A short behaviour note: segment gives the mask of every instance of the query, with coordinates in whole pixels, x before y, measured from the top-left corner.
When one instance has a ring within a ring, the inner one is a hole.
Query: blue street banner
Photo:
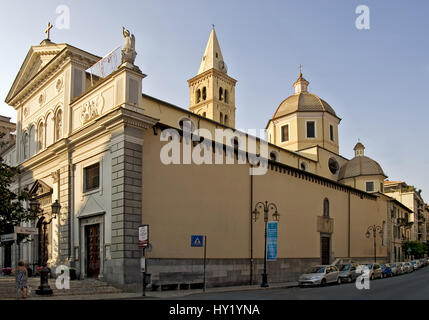
[[[191,235],[191,247],[203,247],[204,245],[204,236],[202,235]]]
[[[277,259],[277,252],[278,226],[278,222],[268,222],[267,227],[267,261],[276,261]]]

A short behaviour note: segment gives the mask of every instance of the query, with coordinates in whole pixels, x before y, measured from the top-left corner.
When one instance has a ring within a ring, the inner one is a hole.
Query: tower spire
[[[208,70],[213,69],[226,73],[227,71],[225,62],[223,61],[223,57],[214,27],[214,24],[212,24],[212,29],[204,53],[198,72],[200,74]]]

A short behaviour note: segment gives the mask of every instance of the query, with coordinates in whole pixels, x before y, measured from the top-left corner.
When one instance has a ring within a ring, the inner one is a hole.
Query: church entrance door
[[[91,225],[85,226],[86,244],[86,273],[88,277],[97,277],[100,273],[100,224]]]
[[[322,237],[321,240],[321,261],[322,265],[329,265],[330,263],[330,238],[328,237]]]

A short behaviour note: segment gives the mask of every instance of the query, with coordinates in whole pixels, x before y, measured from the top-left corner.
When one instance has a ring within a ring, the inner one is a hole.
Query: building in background
[[[413,211],[409,221],[413,223],[411,230],[410,240],[412,241],[427,242],[427,217],[425,211],[425,203],[421,195],[421,190],[417,190],[414,186],[408,185],[407,183],[398,181],[384,181],[384,192],[391,197],[393,197]]]

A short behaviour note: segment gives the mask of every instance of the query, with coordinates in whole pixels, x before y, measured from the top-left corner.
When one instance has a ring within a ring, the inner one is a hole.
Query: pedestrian
[[[16,275],[16,286],[17,290],[22,292],[22,296],[25,300],[27,297],[27,286],[28,272],[23,261],[19,261],[17,270]]]

